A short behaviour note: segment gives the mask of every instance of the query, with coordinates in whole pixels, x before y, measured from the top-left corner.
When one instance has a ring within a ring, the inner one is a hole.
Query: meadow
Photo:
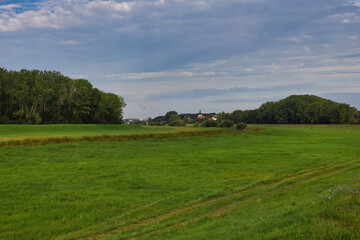
[[[133,140],[78,142],[32,146],[0,146],[0,239],[360,239],[360,126],[350,125],[251,125],[248,129],[257,131],[243,131],[203,136],[179,136]],[[22,126],[0,125],[0,139],[4,142],[32,138],[70,137],[76,139],[86,136],[172,133],[182,133],[188,131],[205,131],[204,128],[185,128],[100,125],[76,125]]]
[[[145,127],[138,125],[102,124],[51,124],[47,125],[0,125],[0,142],[15,140],[34,139],[64,138],[80,139],[87,136],[100,136],[104,135],[115,136],[125,136],[149,134],[168,133],[172,133],[202,131],[207,131],[203,128],[185,127],[153,127],[149,126]]]

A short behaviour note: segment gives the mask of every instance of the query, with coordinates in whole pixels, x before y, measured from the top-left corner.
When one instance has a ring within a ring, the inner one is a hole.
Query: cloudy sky
[[[254,109],[265,101],[278,100],[292,94],[314,94],[360,107],[360,0],[172,0],[48,0],[44,1],[24,0],[0,0],[0,66],[12,70],[29,69],[56,70],[74,78],[86,78],[97,88],[124,96],[126,102],[125,117],[154,117],[175,109],[180,113],[201,111],[206,112],[232,111],[236,109]]]

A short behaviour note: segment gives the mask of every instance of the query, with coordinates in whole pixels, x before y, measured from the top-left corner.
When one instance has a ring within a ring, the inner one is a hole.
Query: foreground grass
[[[309,127],[295,126],[266,126],[266,131],[233,133],[219,135],[133,141],[80,143],[57,145],[6,147],[0,147],[0,239],[125,239],[129,238],[162,239],[248,239],[358,239],[360,235],[359,195],[339,191],[331,200],[323,200],[327,192],[349,184],[355,190],[360,167],[360,128],[352,126]]]

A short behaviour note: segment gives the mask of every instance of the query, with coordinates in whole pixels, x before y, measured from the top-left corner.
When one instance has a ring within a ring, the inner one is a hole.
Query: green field
[[[178,133],[182,131],[205,131],[205,128],[183,127],[157,127],[134,125],[125,125],[109,124],[105,125],[97,124],[56,124],[51,124],[47,125],[0,125],[0,141],[18,140],[27,139],[62,138],[62,137],[79,138],[86,136],[98,136],[106,134],[107,135],[117,136],[122,135],[139,135],[146,134],[169,133]]]
[[[249,128],[266,128],[261,131],[247,131],[204,136],[179,137],[130,141],[84,142],[35,146],[0,147],[0,239],[220,239],[360,239],[360,125],[262,125]],[[117,135],[154,133],[174,131],[203,131],[204,128],[193,128],[147,127],[104,125],[66,125],[22,126],[0,125],[0,140],[5,141],[16,139],[38,138],[111,134]]]

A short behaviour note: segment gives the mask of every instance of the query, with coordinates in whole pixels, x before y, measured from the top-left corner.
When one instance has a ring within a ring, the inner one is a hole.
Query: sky
[[[73,78],[85,78],[101,90],[123,96],[128,106],[124,109],[124,117],[152,118],[172,110],[182,113],[211,112],[231,112],[238,109],[255,109],[265,102],[278,100],[293,94],[312,94],[352,105],[360,109],[360,0],[167,0],[45,0],[41,1],[27,0],[0,0],[0,67],[12,70],[28,69],[55,70]]]

